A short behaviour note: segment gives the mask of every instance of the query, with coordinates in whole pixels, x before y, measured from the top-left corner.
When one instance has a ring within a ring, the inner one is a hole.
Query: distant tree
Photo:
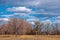
[[[18,33],[22,35],[29,34],[30,33],[32,29],[30,24],[24,20],[21,20],[19,27],[20,26],[19,28],[18,26]]]
[[[59,31],[58,27],[58,23],[56,23],[56,34],[57,36],[59,32],[57,31]]]
[[[41,34],[43,33],[41,33],[43,28],[42,27],[44,24],[38,21],[35,21],[35,24],[34,33],[36,33],[36,35]]]
[[[46,30],[46,34],[50,35],[49,34],[49,30],[50,22],[48,22],[47,25]]]
[[[51,33],[49,34],[54,35],[55,33],[55,27],[52,23],[52,26]]]

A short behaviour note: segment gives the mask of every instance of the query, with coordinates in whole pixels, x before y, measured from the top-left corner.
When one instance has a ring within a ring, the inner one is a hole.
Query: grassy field
[[[14,35],[0,35],[0,40],[60,40],[60,35],[16,35],[18,36]]]

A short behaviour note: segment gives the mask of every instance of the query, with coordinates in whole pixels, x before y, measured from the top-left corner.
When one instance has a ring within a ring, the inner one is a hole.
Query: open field
[[[10,36],[6,35],[0,35],[0,40],[60,40],[60,35],[47,35],[49,36],[45,35],[16,35],[18,36],[14,35],[8,35]]]

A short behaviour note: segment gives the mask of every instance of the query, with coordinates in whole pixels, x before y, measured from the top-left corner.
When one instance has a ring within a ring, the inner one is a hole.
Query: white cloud
[[[30,22],[36,21],[39,21],[39,19],[35,18],[37,19],[31,18],[26,20]]]
[[[60,18],[60,16],[57,16],[57,18]]]
[[[56,20],[57,23],[60,23],[60,20]]]
[[[39,21],[39,19],[35,17],[31,16],[28,17],[30,18],[25,21],[27,21],[31,24],[35,25],[34,24],[34,21]]]
[[[31,14],[21,13],[14,13],[13,15],[21,16],[30,18],[31,19],[36,19],[38,17],[32,16],[29,15]]]
[[[5,17],[13,16],[13,14],[9,15],[0,15],[3,16],[7,16]]]
[[[24,13],[14,13],[13,15],[25,16],[28,16],[28,14]]]
[[[12,14],[8,15],[1,15],[2,17],[9,18],[15,16]]]
[[[49,23],[52,24],[52,22],[48,19],[41,22],[43,22],[45,24]]]
[[[2,20],[5,21],[9,21],[9,19],[7,18],[0,18],[1,22]]]
[[[29,23],[34,25],[34,22],[29,22]]]
[[[7,11],[18,12],[31,12],[33,10],[26,7],[13,7],[11,8],[7,8]]]
[[[36,6],[40,5],[41,1],[39,0],[33,0],[35,1],[31,1],[25,4],[32,6]]]

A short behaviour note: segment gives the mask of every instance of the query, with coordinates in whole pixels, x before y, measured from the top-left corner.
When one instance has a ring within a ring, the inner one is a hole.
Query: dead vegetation
[[[34,28],[32,28],[32,25],[28,22],[26,20],[17,18],[12,18],[14,19],[10,19],[10,21],[7,21],[9,22],[2,25],[0,25],[0,34],[3,35],[7,35],[5,34],[9,35],[7,34],[11,35],[9,34],[14,35],[60,35],[60,30],[57,23],[54,25],[52,23],[51,27],[49,22],[46,24],[42,23],[38,21],[33,22],[35,23]]]
[[[60,40],[60,35],[48,35],[50,36],[46,35],[16,35],[18,36],[12,35],[0,35],[0,40]]]

